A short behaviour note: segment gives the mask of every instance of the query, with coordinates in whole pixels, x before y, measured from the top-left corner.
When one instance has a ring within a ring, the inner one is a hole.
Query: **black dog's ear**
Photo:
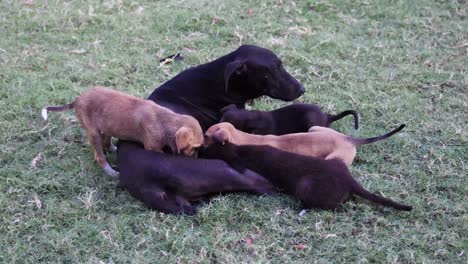
[[[225,91],[227,94],[229,81],[231,77],[235,72],[238,76],[239,75],[247,71],[247,67],[246,62],[245,60],[236,60],[227,64],[225,70],[224,74],[225,84]]]

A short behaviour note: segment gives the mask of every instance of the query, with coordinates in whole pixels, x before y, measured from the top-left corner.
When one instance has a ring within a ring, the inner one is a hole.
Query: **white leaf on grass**
[[[78,198],[85,206],[86,210],[88,210],[94,205],[95,199],[95,195],[96,191],[94,190],[90,190],[92,191],[87,192],[79,197]]]
[[[142,6],[138,6],[138,7],[134,12],[134,13],[139,14],[141,14],[144,9]]]
[[[71,50],[66,53],[73,54],[77,54],[79,55],[84,54],[88,51],[84,49],[73,49],[75,50]]]
[[[293,27],[289,27],[288,30],[288,34],[292,33],[296,35],[302,36],[303,35],[312,35],[312,30],[308,27],[299,26],[295,26]]]
[[[272,45],[277,45],[282,46],[286,43],[285,42],[284,38],[279,38],[271,37],[269,41]]]
[[[321,228],[321,226],[322,222],[320,221],[318,222],[316,222],[315,225],[316,230],[322,229]]]
[[[239,45],[242,45],[244,37],[240,32],[241,30],[239,26],[236,26],[236,28],[234,32],[234,34],[239,40]]]
[[[41,209],[42,207],[42,203],[36,194],[35,196],[34,194],[34,199],[27,202],[30,203],[34,203],[38,209]]]
[[[92,17],[95,16],[96,16],[94,10],[93,6],[91,5],[89,5],[88,12],[88,16]]]
[[[41,154],[40,152],[31,162],[31,167],[32,169],[36,169],[37,167],[38,162],[42,160],[43,156],[42,152]]]
[[[324,237],[325,239],[333,237],[337,237],[337,235],[335,234],[328,234]]]
[[[463,42],[465,43],[462,43],[452,48],[463,48],[468,47],[468,42]]]

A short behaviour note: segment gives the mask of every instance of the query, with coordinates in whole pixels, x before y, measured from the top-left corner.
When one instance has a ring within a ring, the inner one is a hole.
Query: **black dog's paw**
[[[197,212],[197,206],[183,206],[182,209],[181,213],[187,215],[195,215]]]
[[[120,168],[116,165],[111,165],[111,168],[118,172],[120,172],[119,169]]]
[[[118,182],[115,187],[116,189],[121,191],[124,190],[125,190],[125,186],[120,182]]]

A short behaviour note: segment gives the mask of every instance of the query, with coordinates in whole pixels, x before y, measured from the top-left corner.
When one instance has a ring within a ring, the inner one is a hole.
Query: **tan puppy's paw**
[[[119,173],[120,172],[118,172],[112,168],[109,164],[106,164],[103,168],[107,175],[108,175],[115,178],[118,177]]]
[[[109,147],[109,152],[114,153],[117,151],[117,147],[113,144],[111,143]]]

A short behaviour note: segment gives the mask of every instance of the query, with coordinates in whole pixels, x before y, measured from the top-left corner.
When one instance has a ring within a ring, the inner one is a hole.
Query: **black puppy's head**
[[[208,145],[204,145],[200,150],[199,153],[199,157],[209,159],[219,159],[223,160],[227,162],[237,160],[237,157],[236,146],[231,143],[227,142],[223,142],[215,141]]]
[[[246,119],[248,115],[248,111],[244,109],[239,109],[235,104],[231,104],[221,109],[220,111],[222,115],[220,122],[226,122],[230,123],[235,127],[240,130],[244,131],[243,129],[245,126]]]
[[[222,117],[220,122],[227,122],[232,124],[236,128],[242,131],[247,133],[258,134],[265,134],[264,131],[268,130],[269,126],[268,119],[263,118],[265,117],[264,113],[257,111],[250,111],[243,109],[237,108],[237,105],[232,104],[221,109]]]
[[[264,95],[277,99],[288,101],[294,100],[305,92],[304,87],[292,76],[283,68],[281,60],[271,51],[267,49],[251,45],[243,45],[234,52],[236,56],[234,60],[227,64],[224,75],[226,84],[226,91],[229,93],[236,93],[241,94],[249,98],[255,98]]]

